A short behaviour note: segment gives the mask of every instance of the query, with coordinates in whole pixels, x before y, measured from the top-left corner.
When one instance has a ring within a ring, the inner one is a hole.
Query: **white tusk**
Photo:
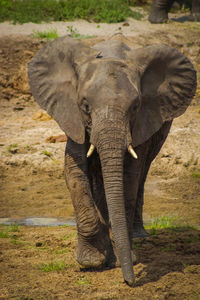
[[[89,158],[91,156],[95,149],[95,146],[92,144],[91,144],[89,149],[87,153],[87,158]]]
[[[137,154],[136,153],[131,145],[129,145],[128,150],[131,155],[136,159],[138,158]]]

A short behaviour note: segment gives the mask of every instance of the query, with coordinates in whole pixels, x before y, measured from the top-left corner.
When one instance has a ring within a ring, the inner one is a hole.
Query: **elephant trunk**
[[[131,286],[134,284],[134,277],[129,237],[126,217],[125,206],[123,182],[123,167],[124,155],[126,147],[126,130],[115,126],[111,123],[107,124],[106,129],[98,130],[98,138],[96,142],[97,149],[100,157],[107,203],[109,213],[109,217],[111,222],[112,232],[118,258],[120,262],[123,274],[124,279],[127,284]]]

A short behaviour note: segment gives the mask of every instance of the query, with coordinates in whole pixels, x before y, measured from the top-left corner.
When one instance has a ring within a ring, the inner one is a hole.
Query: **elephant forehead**
[[[80,70],[80,80],[79,84],[81,89],[84,86],[85,89],[101,89],[105,86],[110,86],[114,91],[124,89],[129,91],[134,87],[130,82],[128,74],[128,68],[124,61],[119,60],[103,59],[97,59],[93,61],[82,66]]]

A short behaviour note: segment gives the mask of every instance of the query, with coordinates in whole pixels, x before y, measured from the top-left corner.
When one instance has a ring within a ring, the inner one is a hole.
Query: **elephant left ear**
[[[28,73],[31,90],[34,97],[38,104],[50,114],[57,122],[61,128],[66,134],[69,137],[76,143],[83,144],[85,140],[85,129],[78,104],[78,93],[77,89],[79,82],[79,66],[87,60],[95,58],[98,52],[84,45],[79,41],[66,36],[67,37],[61,37],[51,42],[47,43],[44,47],[39,50],[29,63],[28,69]]]
[[[132,125],[133,145],[134,146],[141,144],[150,138],[154,133],[160,129],[164,122],[169,121],[179,116],[185,112],[195,94],[196,88],[196,72],[191,62],[181,53],[175,49],[165,45],[157,44],[155,45],[132,51],[127,54],[130,61],[129,65],[133,67],[132,78],[133,81],[138,87],[141,99],[141,107]]]

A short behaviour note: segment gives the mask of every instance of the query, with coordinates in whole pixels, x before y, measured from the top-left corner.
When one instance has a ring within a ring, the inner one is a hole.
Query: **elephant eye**
[[[86,113],[86,114],[90,114],[90,107],[86,98],[83,98],[82,100],[81,107],[82,111]]]
[[[135,98],[130,108],[129,112],[132,114],[136,114],[139,109],[140,105],[140,103],[139,98],[137,101]]]

